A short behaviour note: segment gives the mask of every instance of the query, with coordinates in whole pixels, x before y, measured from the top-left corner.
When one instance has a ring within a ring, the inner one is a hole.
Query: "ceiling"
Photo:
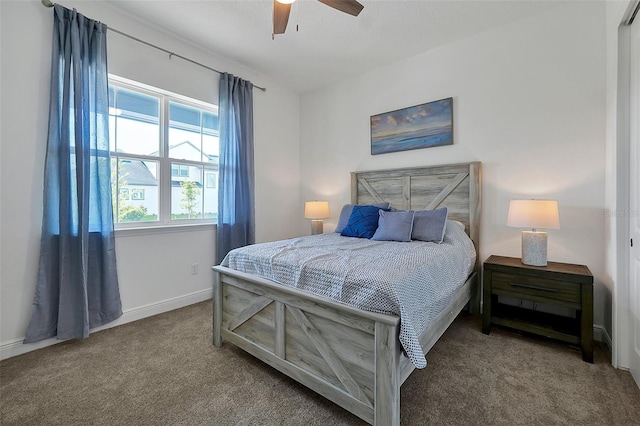
[[[272,0],[168,0],[145,1],[110,0],[111,5],[129,15],[133,15],[208,51],[241,64],[298,93],[304,93],[366,71],[529,16],[559,5],[558,1],[527,0],[495,1],[473,0],[469,1],[401,0],[359,0],[365,8],[357,18],[335,10],[315,0],[298,0],[293,5],[286,33],[272,38]]]

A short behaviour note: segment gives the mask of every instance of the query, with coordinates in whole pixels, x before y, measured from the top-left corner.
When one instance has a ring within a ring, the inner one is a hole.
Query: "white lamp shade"
[[[329,205],[327,201],[309,201],[305,203],[305,208],[304,217],[307,219],[322,219],[330,217],[329,214]]]
[[[521,228],[528,228],[535,229],[539,228],[556,229],[560,229],[558,206],[557,201],[553,200],[512,200],[510,202],[507,222],[507,226]]]

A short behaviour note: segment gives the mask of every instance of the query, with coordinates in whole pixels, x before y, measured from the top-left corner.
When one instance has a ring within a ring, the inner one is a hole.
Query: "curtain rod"
[[[175,56],[176,57],[219,74],[222,74],[223,72],[186,57],[180,55],[156,45],[138,38],[126,33],[110,27],[108,29],[113,32],[128,38],[145,45],[163,52],[168,54],[170,59]],[[41,2],[45,7],[49,8],[53,7],[55,3],[49,0],[41,0]],[[252,86],[264,92],[268,91],[266,88],[255,85]]]

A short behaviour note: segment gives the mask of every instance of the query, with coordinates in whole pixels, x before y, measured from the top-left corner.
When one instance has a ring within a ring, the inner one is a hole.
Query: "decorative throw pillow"
[[[379,216],[378,227],[371,239],[379,241],[392,241],[407,242],[411,241],[412,231],[415,211],[389,211],[379,210]]]
[[[412,233],[412,239],[430,242],[441,243],[443,242],[445,232],[448,213],[447,207],[433,210],[426,210],[416,211],[414,217]]]
[[[379,212],[380,208],[372,205],[354,205],[347,224],[341,232],[342,236],[365,238],[371,238],[374,234],[378,226]]]
[[[351,215],[354,205],[352,204],[345,204],[342,209],[339,218],[335,231],[340,234],[344,228],[347,224]],[[369,204],[369,205],[384,209],[389,209],[389,202],[382,202],[384,203]]]

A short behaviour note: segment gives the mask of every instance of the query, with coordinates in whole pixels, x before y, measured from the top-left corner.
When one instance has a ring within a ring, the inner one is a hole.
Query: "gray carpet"
[[[93,334],[89,339],[64,343],[3,361],[0,365],[1,424],[9,425],[361,425],[359,419],[227,343],[220,350],[211,345],[211,302],[206,302]],[[402,425],[479,425],[550,424],[640,425],[640,393],[629,373],[612,368],[606,351],[597,345],[594,365],[582,362],[579,349],[494,327],[490,336],[480,333],[480,318],[463,313],[429,353],[427,369],[415,371],[402,387],[401,404]]]

